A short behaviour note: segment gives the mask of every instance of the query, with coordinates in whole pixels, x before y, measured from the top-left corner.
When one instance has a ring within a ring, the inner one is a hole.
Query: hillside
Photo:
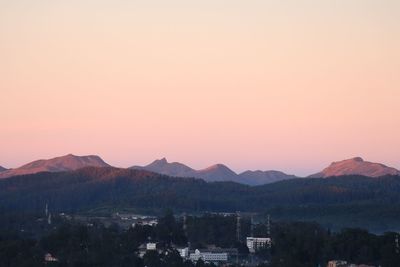
[[[355,226],[366,227],[374,231],[379,232],[396,229],[400,230],[398,223],[400,217],[400,176],[386,176],[379,179],[360,176],[346,176],[327,179],[310,178],[294,179],[253,187],[232,182],[206,182],[200,179],[171,177],[142,170],[120,169],[108,167],[102,168],[89,167],[74,171],[53,173],[49,172],[18,176],[0,180],[0,211],[42,211],[47,201],[53,211],[72,212],[109,208],[115,210],[128,208],[140,212],[157,212],[170,208],[191,213],[210,211],[229,212],[255,212],[269,214],[280,220],[296,220],[317,221],[331,228]]]
[[[39,201],[49,200],[57,208],[74,210],[106,204],[161,208],[168,207],[180,209],[195,210],[233,211],[237,210],[250,211],[263,211],[266,207],[280,205],[331,204],[348,203],[400,203],[400,176],[387,176],[377,179],[359,176],[347,176],[328,179],[293,179],[260,186],[249,186],[231,182],[218,182],[208,183],[200,179],[189,178],[185,179],[171,177],[142,170],[119,169],[108,167],[104,168],[88,167],[75,171],[54,173],[48,172],[14,177],[0,181],[0,203],[5,207],[17,207],[23,209],[41,209],[43,204]]]

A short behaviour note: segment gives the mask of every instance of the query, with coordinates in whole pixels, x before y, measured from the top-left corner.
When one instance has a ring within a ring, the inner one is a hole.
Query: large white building
[[[246,240],[246,244],[249,250],[249,252],[253,253],[260,249],[270,247],[271,245],[271,238],[252,237],[247,237]]]
[[[205,262],[227,262],[228,260],[228,253],[226,252],[221,252],[217,253],[215,252],[205,251],[201,252],[200,250],[196,249],[194,253],[191,253],[189,259],[194,262],[196,262],[200,259],[201,259]]]

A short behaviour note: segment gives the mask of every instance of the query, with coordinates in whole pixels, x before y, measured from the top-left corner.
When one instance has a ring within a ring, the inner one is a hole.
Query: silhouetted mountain
[[[337,162],[333,162],[331,165],[320,172],[312,175],[310,177],[322,178],[335,176],[350,175],[361,175],[371,177],[380,177],[386,175],[400,175],[400,171],[394,168],[378,163],[374,163],[365,161],[360,157],[356,157],[354,158]]]
[[[175,162],[169,163],[164,157],[163,159],[157,160],[146,166],[133,166],[132,169],[138,169],[145,170],[176,177],[191,177],[203,179],[208,182],[219,181],[231,181],[251,185],[258,185],[265,184],[281,180],[297,178],[295,175],[288,175],[282,172],[274,171],[247,171],[241,174],[237,174],[226,166],[222,164],[216,164],[205,169],[197,170],[191,168],[181,163]]]
[[[0,172],[6,171],[7,169],[1,166],[0,167]]]
[[[76,170],[85,167],[89,166],[100,167],[104,167],[111,166],[106,163],[99,157],[94,155],[86,156],[77,156],[70,154],[68,155],[45,160],[38,160],[27,164],[15,169],[11,169],[4,171],[0,173],[0,178],[5,178],[13,176],[21,175],[30,174],[41,172],[58,172]]]
[[[238,182],[237,179],[238,177],[236,173],[231,170],[226,166],[222,164],[216,164],[207,168],[200,170],[197,171],[195,177],[205,179],[203,180],[210,181],[231,181]]]
[[[271,183],[284,180],[299,178],[293,175],[289,175],[279,171],[272,171],[274,170],[267,171],[263,171],[257,170],[259,171],[246,171],[240,174],[239,175],[241,181],[245,181],[250,185],[259,185]]]
[[[173,162],[171,163],[167,162],[166,158],[162,158],[164,159],[156,160],[148,165],[141,167],[143,166],[134,166],[130,168],[135,169],[139,169],[146,170],[154,172],[171,176],[180,177],[194,177],[193,175],[195,174],[195,170],[183,164],[177,162]]]

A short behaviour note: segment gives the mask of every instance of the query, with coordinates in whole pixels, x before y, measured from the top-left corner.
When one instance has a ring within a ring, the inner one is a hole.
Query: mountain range
[[[230,181],[253,186],[271,183],[279,181],[298,178],[297,176],[284,173],[279,171],[271,170],[264,171],[258,170],[254,171],[250,170],[237,174],[225,165],[221,164],[216,164],[203,169],[197,170],[178,162],[168,162],[166,158],[161,158],[145,166],[133,166],[129,169],[144,170],[174,177],[199,178],[208,182],[225,181]],[[93,155],[85,156],[78,156],[69,154],[64,156],[48,159],[37,160],[14,169],[6,169],[0,166],[0,179],[14,176],[31,174],[42,172],[60,172],[77,170],[86,167],[112,167],[104,161],[98,156]],[[379,177],[387,175],[400,175],[400,171],[396,169],[382,164],[365,161],[359,157],[355,158],[334,162],[322,171],[309,176],[311,178],[324,178],[336,176],[351,175],[360,175],[370,177]]]
[[[168,162],[165,157],[162,159],[156,160],[148,165],[144,166],[134,166],[130,169],[138,169],[150,171],[174,177],[189,177],[200,178],[208,182],[223,181],[231,181],[249,185],[257,185],[266,184],[282,180],[297,178],[296,176],[277,171],[248,171],[238,174],[233,171],[223,164],[216,164],[204,169],[196,170],[178,162]]]

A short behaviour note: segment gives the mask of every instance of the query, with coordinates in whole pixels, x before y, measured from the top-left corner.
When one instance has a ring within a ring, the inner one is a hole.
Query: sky
[[[69,154],[83,155],[97,154],[110,164],[121,167],[146,164],[158,158],[166,157],[170,161],[178,161],[199,169],[217,163],[224,163],[236,171],[278,169],[292,174],[306,175],[316,172],[334,161],[358,156],[400,169],[400,0],[248,0],[198,0],[72,0],[68,1],[50,0],[0,0],[0,166],[14,168],[33,160]]]

